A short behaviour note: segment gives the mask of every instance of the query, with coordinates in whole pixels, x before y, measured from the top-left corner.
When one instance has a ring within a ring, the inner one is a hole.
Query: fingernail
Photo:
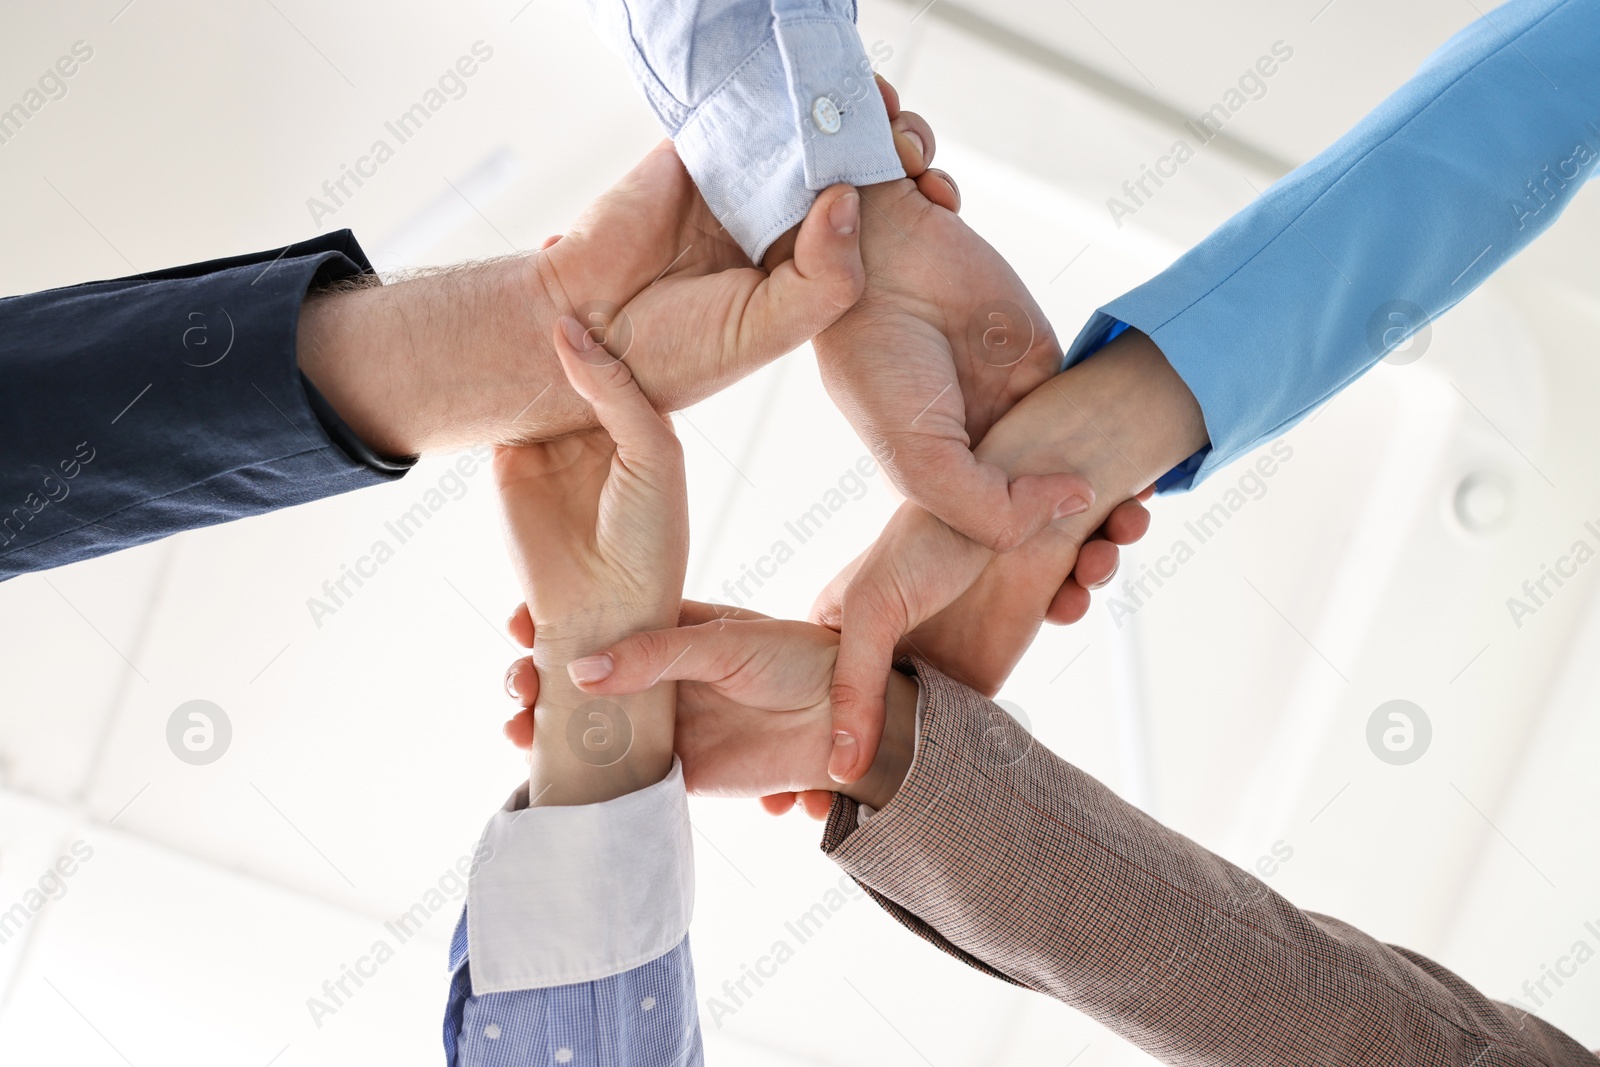
[[[859,195],[854,189],[839,198],[831,207],[829,213],[829,221],[837,235],[844,236],[854,233],[859,222],[860,206]]]
[[[579,658],[568,663],[568,675],[574,683],[579,685],[592,684],[603,680],[611,675],[614,669],[613,657],[609,653]]]
[[[844,783],[849,780],[844,776],[854,764],[857,751],[857,740],[848,733],[839,732],[834,735],[834,742],[828,769],[830,777],[837,782]]]
[[[941,179],[949,186],[956,195],[957,199],[960,200],[960,194],[959,187],[953,177],[943,171],[940,175]]]
[[[561,325],[564,333],[570,345],[580,353],[590,351],[596,347],[594,339],[590,333],[574,318],[570,316],[562,316]]]
[[[905,130],[901,135],[907,139],[915,148],[919,158],[924,158],[924,143],[919,134],[911,130]]]
[[[512,699],[521,699],[514,682],[517,668],[513,667],[507,673],[504,680],[504,686],[507,693]]]
[[[1089,500],[1081,495],[1073,495],[1062,501],[1057,507],[1052,518],[1057,520],[1078,515],[1087,511],[1090,506]]]

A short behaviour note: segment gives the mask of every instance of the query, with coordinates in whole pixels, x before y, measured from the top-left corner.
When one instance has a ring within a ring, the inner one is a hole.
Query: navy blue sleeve
[[[81,560],[196,528],[302,503],[399,477],[408,463],[385,461],[367,451],[302,377],[295,358],[299,310],[309,290],[372,270],[350,231],[339,231],[281,249],[0,300],[0,579]]]

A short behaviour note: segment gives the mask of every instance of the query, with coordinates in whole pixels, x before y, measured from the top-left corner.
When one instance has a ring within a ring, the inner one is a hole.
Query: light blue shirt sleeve
[[[472,993],[472,975],[467,957],[467,911],[463,908],[450,947],[450,1002],[445,1009],[445,1062],[452,1067],[525,1067],[529,1064],[570,1064],[587,1067],[703,1067],[699,1011],[694,1004],[694,965],[687,936],[665,955],[629,971],[594,981],[498,993]]]
[[[1451,308],[1554,222],[1600,162],[1600,0],[1511,0],[1461,32],[1430,58],[1416,76],[1325,152],[1286,177],[1157,277],[1099,310],[1068,351],[1068,365],[1087,357],[1129,325],[1151,336],[1194,394],[1204,414],[1211,444],[1158,482],[1162,489],[1190,488],[1216,469],[1291,427],[1434,318]]]
[[[453,936],[450,957],[451,982],[442,1034],[450,1067],[522,1067],[531,1063],[580,1067],[699,1067],[703,1057],[688,936],[694,894],[692,837],[681,763],[676,757],[665,779],[611,800],[584,805],[530,806],[528,783],[522,783],[486,826],[468,871],[468,898]]]
[[[756,263],[775,239],[803,219],[819,191],[839,182],[860,186],[904,177],[870,63],[856,31],[854,0],[588,0],[591,17],[601,36],[624,56],[636,81],[715,216]]]
[[[531,1064],[571,1064],[575,1067],[703,1067],[703,1051],[688,936],[664,955],[626,972],[590,982],[473,995],[468,954],[468,910],[464,908],[450,947],[452,979],[444,1024],[444,1042],[448,1067],[526,1067]]]

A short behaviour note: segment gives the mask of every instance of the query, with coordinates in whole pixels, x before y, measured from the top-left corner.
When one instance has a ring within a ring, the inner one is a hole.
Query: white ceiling
[[[1419,363],[1381,367],[1286,439],[1294,455],[1126,626],[1100,606],[1083,625],[1043,634],[1007,689],[1044,741],[1196,839],[1248,864],[1280,842],[1294,851],[1271,883],[1290,898],[1436,957],[1499,997],[1515,995],[1600,918],[1593,814],[1600,810],[1595,574],[1586,569],[1519,630],[1504,602],[1600,518],[1596,272],[1600,209],[1592,193],[1550,235],[1440,324]],[[465,853],[524,768],[500,738],[502,669],[514,653],[496,629],[515,596],[482,474],[342,610],[316,627],[304,601],[440,477],[445,460],[429,460],[403,482],[3,584],[0,599],[0,908],[80,839],[94,850],[57,900],[0,951],[0,1045],[8,1062],[388,1065],[436,1062],[450,906],[334,1016],[314,1026],[304,1004]],[[7,9],[0,17],[0,103],[81,38],[95,56],[0,155],[0,292],[18,292],[279,244],[315,232],[305,201],[478,39],[496,50],[467,89],[326,225],[349,225],[384,266],[442,263],[538,245],[658,137],[618,60],[595,44],[578,4],[547,0],[421,5],[109,1]],[[1148,276],[1353,122],[1475,13],[1472,3],[1230,0],[1226,3],[1000,0],[977,7],[874,0],[861,10],[862,37],[893,50],[885,70],[940,133],[940,161],[960,177],[968,219],[1011,259],[1067,335],[1100,303]],[[1143,1058],[1063,1007],[972,974],[858,902],[850,905],[749,1005],[707,1033],[710,1062],[749,1064],[1134,1064]],[[828,403],[804,351],[692,411],[680,423],[689,461],[695,538],[689,594],[715,595],[864,451]],[[750,804],[695,802],[701,905],[693,939],[702,999],[762,952],[838,878],[800,817],[770,822]],[[1215,144],[1121,230],[1111,225],[1104,200],[1172,142],[1169,114],[1202,112],[1279,39],[1296,53]],[[761,609],[792,614],[871,537],[895,504],[882,482],[836,517],[762,592]],[[1399,696],[1424,706],[1436,731],[1429,755],[1407,768],[1381,764],[1365,749],[1365,722],[1377,704]],[[229,754],[211,767],[188,767],[166,751],[164,725],[175,706],[197,697],[222,705],[235,727]],[[1166,501],[1124,575],[1156,560],[1242,473]],[[1509,487],[1511,518],[1493,534],[1468,534],[1451,514],[1455,489],[1472,474]],[[1544,1014],[1600,1046],[1600,966],[1567,981]]]

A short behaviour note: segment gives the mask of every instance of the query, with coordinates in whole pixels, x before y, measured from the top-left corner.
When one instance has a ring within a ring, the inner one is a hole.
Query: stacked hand
[[[698,795],[727,797],[806,796],[808,809],[820,818],[838,789],[878,809],[886,806],[907,772],[914,744],[916,692],[913,681],[893,673],[888,684],[888,730],[870,771],[845,788],[833,785],[826,772],[831,749],[830,689],[838,645],[837,633],[812,624],[770,619],[751,611],[683,601],[677,628],[637,633],[570,667],[585,694],[617,700],[663,682],[677,682],[675,749],[682,761],[687,790]],[[542,687],[534,656],[514,661],[506,675],[507,688],[522,708],[506,725],[506,735],[520,748],[533,749],[538,729],[532,709],[540,702]],[[508,630],[518,642],[537,651],[543,643],[524,604],[513,613]]]
[[[841,186],[824,192],[803,224],[768,250],[763,271],[749,265],[711,217],[668,147],[659,149],[595,206],[570,236],[550,243],[539,267],[546,289],[584,315],[571,340],[623,358],[658,407],[693,401],[814,332],[820,368],[834,398],[909,497],[876,544],[822,592],[812,618],[838,632],[723,613],[715,617],[657,588],[658,617],[641,623],[628,659],[659,666],[658,680],[680,679],[679,745],[695,789],[725,793],[769,787],[768,808],[784,811],[799,793],[814,813],[826,804],[821,790],[876,777],[886,700],[905,682],[889,669],[895,652],[915,651],[960,681],[992,695],[1044,622],[1073,622],[1087,610],[1090,589],[1111,579],[1121,545],[1141,537],[1149,522],[1141,502],[1156,476],[1205,442],[1198,414],[1173,420],[1165,439],[1140,441],[1130,432],[1142,393],[1166,403],[1186,390],[1150,341],[1130,331],[1091,361],[1058,375],[1062,351],[1041,311],[1004,260],[960,220],[955,182],[931,168],[933,132],[883,84],[883,94],[908,178],[856,191]],[[589,628],[578,644],[523,561],[529,604],[513,618],[514,632],[535,654],[512,670],[507,684],[532,707],[543,707],[555,688],[571,703],[582,693],[621,694],[638,681],[613,654],[579,654],[624,636]],[[541,536],[531,521],[514,541],[546,553],[572,517],[553,514]],[[527,715],[507,725],[538,756],[550,725]],[[783,769],[768,759],[802,731],[808,757]],[[825,780],[815,777],[816,721],[829,716]],[[691,384],[673,366],[689,352],[699,379]],[[573,672],[552,685],[554,665],[569,661]],[[775,658],[780,647],[801,658],[789,669]],[[648,654],[678,648],[679,659]]]
[[[531,760],[530,803],[577,804],[615,798],[663,778],[671,766],[673,694],[669,685],[625,701],[593,700],[568,681],[567,664],[636,631],[674,623],[687,559],[688,524],[681,448],[666,421],[650,406],[626,364],[608,355],[574,319],[559,322],[553,341],[572,388],[591,404],[601,429],[550,443],[498,449],[494,464],[511,558],[524,591],[524,610],[543,632],[535,666],[545,679],[536,713],[543,727]]]

